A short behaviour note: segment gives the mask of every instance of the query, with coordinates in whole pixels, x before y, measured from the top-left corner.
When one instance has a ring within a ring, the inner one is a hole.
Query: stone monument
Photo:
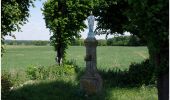
[[[87,95],[95,94],[101,92],[102,86],[102,79],[100,75],[98,74],[96,64],[97,64],[96,55],[96,51],[97,43],[98,43],[96,39],[95,40],[95,35],[93,31],[94,24],[95,18],[92,14],[92,11],[89,17],[88,15],[88,22],[89,30],[88,35],[84,42],[86,47],[86,57],[85,55],[86,67],[85,74],[81,77],[80,82],[80,88],[85,91]]]

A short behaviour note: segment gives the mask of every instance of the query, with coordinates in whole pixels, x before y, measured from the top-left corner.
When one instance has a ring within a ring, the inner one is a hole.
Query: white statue
[[[89,28],[88,37],[94,37],[95,36],[93,30],[95,18],[92,14],[92,12],[90,12],[90,16],[88,16],[87,20],[88,18],[88,24]]]

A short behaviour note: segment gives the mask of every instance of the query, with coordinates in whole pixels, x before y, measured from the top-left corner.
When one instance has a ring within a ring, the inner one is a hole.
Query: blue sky
[[[49,29],[46,28],[41,9],[43,6],[43,2],[47,1],[45,0],[36,0],[35,4],[35,8],[31,7],[30,8],[30,17],[28,19],[28,23],[23,26],[21,26],[21,28],[22,32],[13,32],[14,36],[15,34],[16,40],[49,40],[50,36],[50,34]],[[84,31],[80,33],[82,37],[83,38],[85,39],[87,37],[88,29],[85,29]],[[104,39],[105,37],[105,35],[102,35],[98,36],[94,36],[98,39]],[[13,38],[12,38],[8,36],[4,38],[8,39],[12,39],[13,41]],[[95,22],[94,29],[96,28],[96,23],[98,22]],[[85,22],[87,26],[87,19]],[[110,35],[109,35],[109,37],[114,37]]]

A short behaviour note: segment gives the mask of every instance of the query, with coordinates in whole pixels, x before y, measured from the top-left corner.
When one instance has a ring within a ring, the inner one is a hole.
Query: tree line
[[[108,40],[104,39],[99,39],[98,42],[98,46],[146,46],[146,42],[141,40],[136,36],[130,35],[132,36],[119,36],[112,38],[106,39]],[[46,40],[6,40],[4,41],[6,45],[28,45],[43,46],[52,45],[50,41]],[[84,46],[84,39],[73,39],[75,40],[71,40],[70,45],[71,46]]]
[[[41,46],[50,45],[50,41],[40,40],[5,40],[4,43],[6,45],[30,45]]]

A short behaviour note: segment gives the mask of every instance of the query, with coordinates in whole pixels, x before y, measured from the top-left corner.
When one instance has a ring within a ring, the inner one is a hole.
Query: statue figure
[[[94,33],[93,30],[95,18],[92,13],[92,10],[90,13],[90,17],[89,15],[87,19],[88,19],[88,24],[89,28],[88,37],[94,37]]]

